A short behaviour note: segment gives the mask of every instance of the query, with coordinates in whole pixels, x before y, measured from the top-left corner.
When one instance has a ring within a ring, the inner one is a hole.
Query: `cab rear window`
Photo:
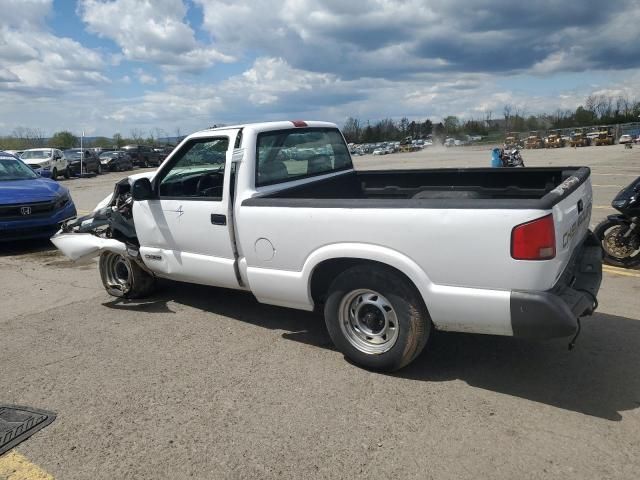
[[[270,185],[343,170],[352,169],[351,159],[343,138],[338,129],[324,128],[299,128],[279,131],[267,132],[258,135],[257,142],[256,186]]]

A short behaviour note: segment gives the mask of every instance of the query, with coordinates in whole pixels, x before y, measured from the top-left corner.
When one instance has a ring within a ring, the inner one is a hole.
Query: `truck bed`
[[[587,167],[559,167],[555,168],[471,169],[452,169],[373,171],[353,171],[281,190],[246,200],[243,204],[256,206],[345,207],[363,207],[378,208],[382,206],[402,208],[505,208],[550,209],[582,184],[589,177],[590,171]]]

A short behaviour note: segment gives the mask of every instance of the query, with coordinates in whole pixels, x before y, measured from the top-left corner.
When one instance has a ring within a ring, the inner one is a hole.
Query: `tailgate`
[[[568,264],[575,249],[580,246],[588,232],[592,210],[593,196],[590,176],[577,187],[575,187],[581,180],[573,176],[568,178],[559,186],[555,189],[560,193],[564,193],[568,190],[573,190],[570,194],[560,200],[553,208],[556,238],[556,280],[558,279]]]

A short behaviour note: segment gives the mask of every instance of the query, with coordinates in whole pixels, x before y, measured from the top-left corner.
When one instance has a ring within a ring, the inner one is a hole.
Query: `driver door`
[[[229,199],[229,168],[231,154],[229,138],[225,135],[192,139],[184,144],[153,180],[155,199],[134,202],[133,215],[143,261],[153,271],[161,277],[182,281],[231,288],[239,288],[235,270],[235,260],[231,242],[227,215]]]

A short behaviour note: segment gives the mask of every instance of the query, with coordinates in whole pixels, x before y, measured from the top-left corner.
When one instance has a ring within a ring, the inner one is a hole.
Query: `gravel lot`
[[[0,287],[3,291],[0,313],[0,401],[56,411],[58,419],[15,450],[58,479],[165,478],[501,478],[638,479],[640,459],[640,272],[605,273],[598,314],[583,321],[583,331],[575,350],[569,353],[565,339],[543,342],[460,334],[435,334],[424,353],[411,366],[393,375],[375,374],[353,366],[332,348],[321,316],[258,304],[250,294],[165,282],[155,297],[141,302],[119,301],[104,293],[95,266],[74,267],[45,242],[0,245]],[[616,146],[522,152],[527,166],[591,165],[595,195],[592,225],[612,211],[608,206],[615,192],[640,174],[640,148],[628,150]],[[430,149],[418,153],[355,157],[357,169],[489,166],[489,148]],[[86,212],[111,191],[120,173],[66,182],[80,211]]]

